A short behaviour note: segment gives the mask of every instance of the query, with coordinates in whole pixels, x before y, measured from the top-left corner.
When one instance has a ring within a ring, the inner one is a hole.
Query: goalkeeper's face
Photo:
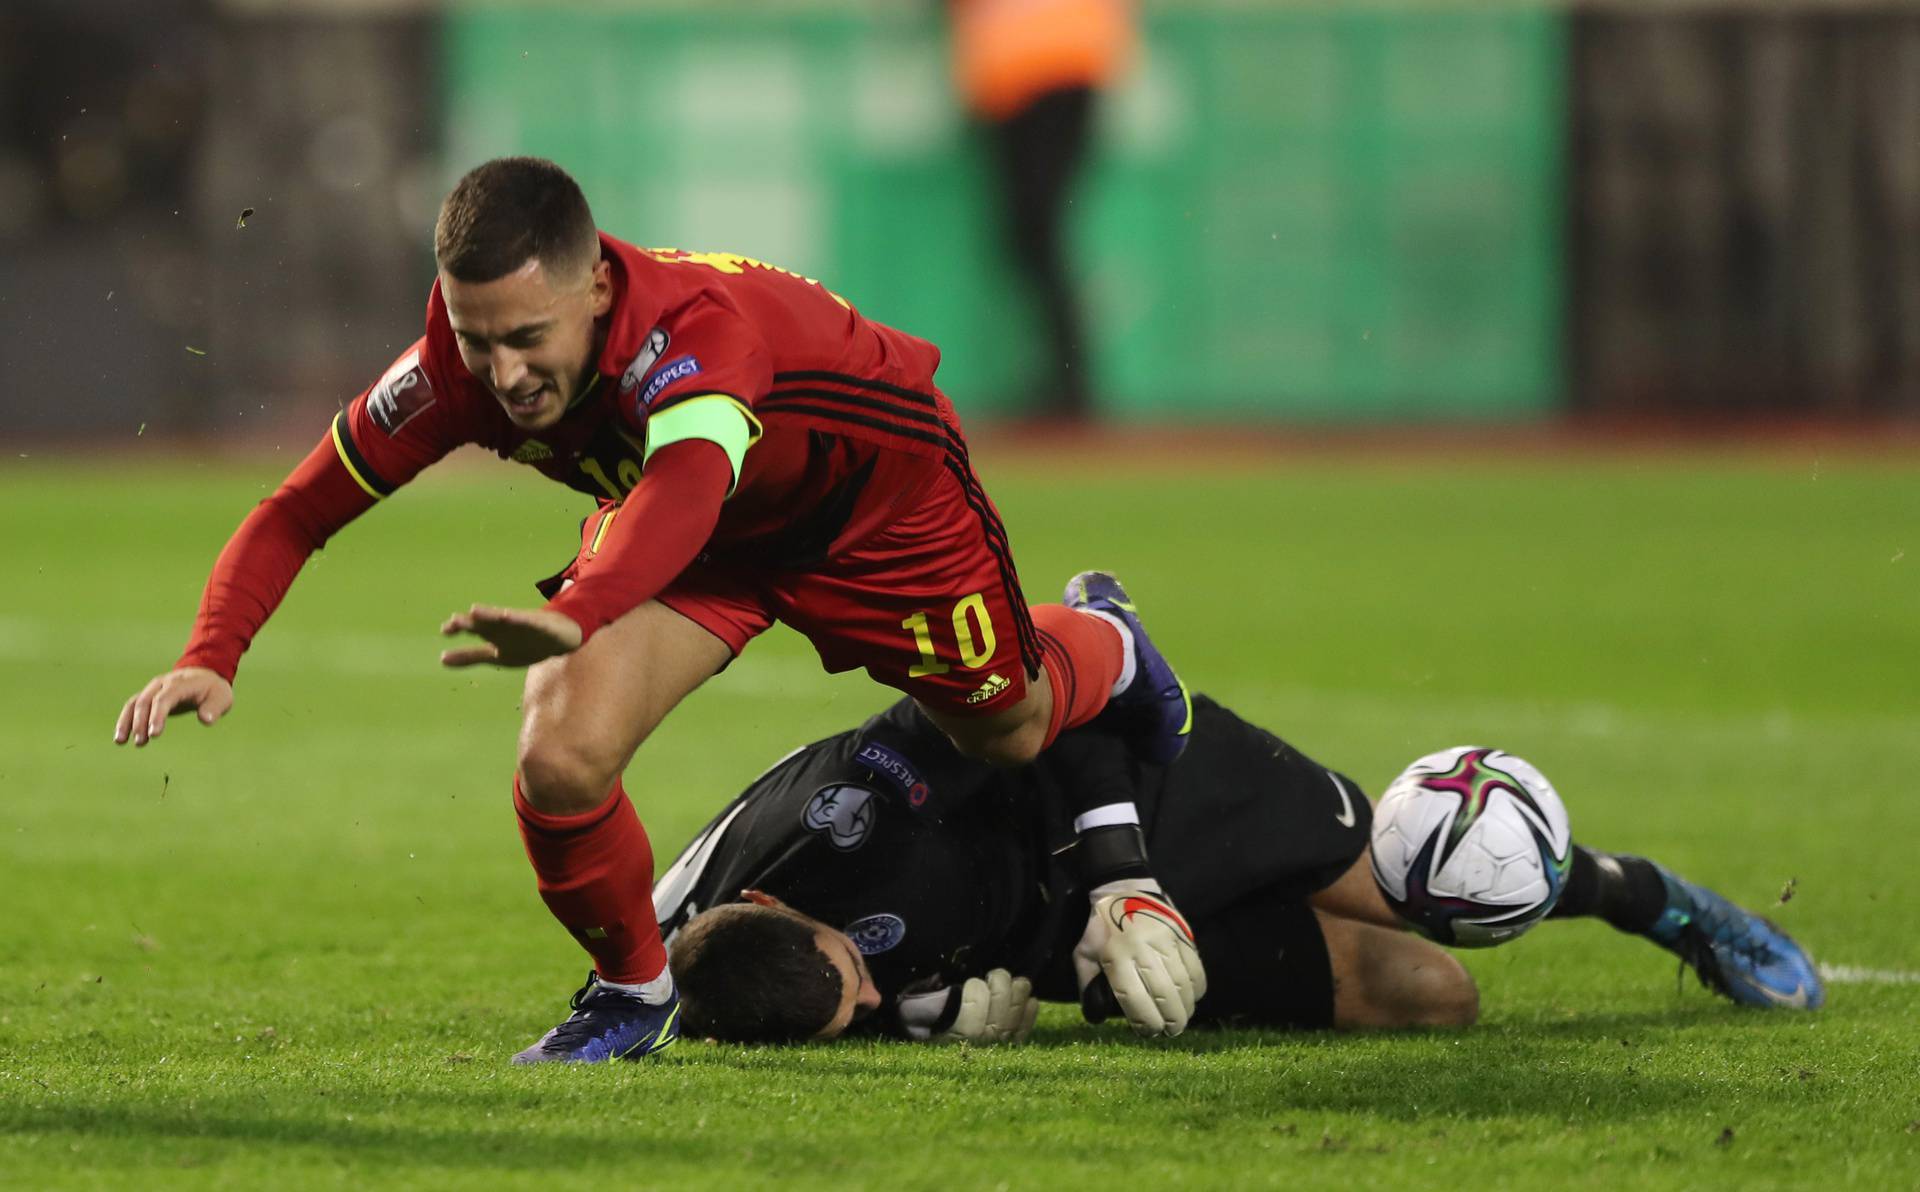
[[[745,900],[792,916],[812,928],[816,947],[839,975],[841,986],[839,1002],[833,1015],[814,1037],[822,1040],[836,1038],[847,1030],[850,1025],[877,1010],[882,1003],[882,998],[864,958],[847,934],[793,908],[776,898],[757,890],[742,891]]]
[[[691,918],[675,935],[669,960],[681,992],[686,1032],[737,1042],[781,1042],[838,1037],[854,1022],[879,1008],[883,1000],[864,959],[847,934],[791,908],[759,890],[745,890],[741,902],[722,904]]]
[[[840,1002],[834,1015],[815,1037],[823,1040],[835,1038],[846,1031],[850,1025],[878,1009],[882,1000],[863,957],[846,934],[819,923],[815,932],[816,945],[840,974],[842,986]]]

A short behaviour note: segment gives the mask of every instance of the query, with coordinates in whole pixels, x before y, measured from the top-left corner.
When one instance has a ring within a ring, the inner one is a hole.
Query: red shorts
[[[892,507],[857,516],[823,563],[801,570],[773,570],[701,557],[672,582],[658,600],[720,638],[737,657],[753,638],[779,620],[809,638],[828,673],[863,668],[876,680],[935,710],[954,715],[991,715],[1019,703],[1039,665],[1039,648],[997,511],[961,457],[942,460],[890,453],[868,487]],[[583,550],[567,574],[578,574],[595,563],[589,548],[606,507],[583,526]]]

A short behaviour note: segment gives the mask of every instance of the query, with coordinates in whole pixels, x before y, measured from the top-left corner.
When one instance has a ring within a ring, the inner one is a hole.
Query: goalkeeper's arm
[[[1075,860],[1091,903],[1089,921],[1073,957],[1086,1019],[1099,1023],[1117,1009],[1141,1035],[1176,1035],[1184,1030],[1206,988],[1206,975],[1190,928],[1153,875],[1136,805],[1134,764],[1123,742],[1101,730],[1083,729],[1063,734],[1044,758],[1075,812]]]

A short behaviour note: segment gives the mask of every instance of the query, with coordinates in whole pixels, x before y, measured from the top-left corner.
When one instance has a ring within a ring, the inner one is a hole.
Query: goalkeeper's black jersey
[[[693,915],[758,888],[847,933],[865,956],[876,984],[889,1003],[901,993],[945,986],[995,967],[1029,968],[1020,946],[1034,941],[1045,909],[1049,808],[1062,805],[1045,797],[1048,780],[1040,770],[1000,771],[965,758],[905,699],[852,732],[839,734],[796,751],[767,771],[702,831],[655,883],[653,900],[668,940]],[[1071,839],[1071,814],[1055,827]]]
[[[1137,803],[1156,876],[1195,926],[1251,894],[1298,899],[1334,880],[1359,854],[1369,826],[1368,805],[1359,788],[1204,697],[1197,697],[1189,748],[1169,770],[1137,765],[1119,739],[1095,730],[1066,734],[1036,765],[1004,771],[965,757],[906,699],[861,726],[805,747],[774,765],[705,828],[655,883],[654,902],[668,940],[691,916],[758,888],[848,934],[864,956],[889,1007],[900,994],[947,986],[1000,966],[1032,977],[1041,996],[1072,998],[1071,949],[1085,927],[1088,903],[1073,865],[1074,815],[1105,802]]]

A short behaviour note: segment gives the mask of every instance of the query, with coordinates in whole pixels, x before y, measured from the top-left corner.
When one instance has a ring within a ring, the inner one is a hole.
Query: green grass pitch
[[[1850,968],[1819,1015],[1745,1013],[1682,981],[1667,956],[1597,924],[1548,924],[1514,945],[1465,957],[1482,986],[1484,1024],[1468,1032],[1356,1037],[1218,1033],[1147,1045],[1054,1007],[1031,1047],[983,1052],[869,1044],[753,1050],[685,1042],[657,1061],[587,1070],[512,1070],[505,1059],[556,1020],[587,964],[538,903],[507,805],[518,687],[512,675],[442,672],[436,623],[469,601],[518,602],[571,552],[578,500],[499,463],[450,468],[396,497],[314,560],[242,669],[236,713],[212,731],[179,719],[145,752],[108,745],[119,702],[178,651],[206,568],[231,527],[291,461],[270,451],[244,463],[8,458],[0,468],[6,584],[0,611],[0,785],[9,810],[0,855],[0,1186],[25,1187],[1014,1187],[1913,1187],[1920,1183],[1920,884],[1914,860],[1920,825],[1920,493],[1912,463],[1809,449],[1753,458],[1686,454],[1281,458],[1265,462],[1094,459],[1049,470],[1037,456],[981,454],[1034,598],[1086,565],[1118,569],[1189,680],[1377,790],[1417,753],[1467,740],[1503,746],[1538,762],[1566,795],[1578,840],[1653,856],[1779,918],[1825,962]],[[662,862],[757,770],[798,742],[851,725],[889,697],[860,676],[823,677],[803,641],[775,633],[669,719],[628,775]]]

